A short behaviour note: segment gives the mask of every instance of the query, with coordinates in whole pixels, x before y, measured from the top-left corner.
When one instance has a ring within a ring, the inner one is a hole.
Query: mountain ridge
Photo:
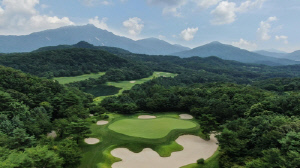
[[[29,52],[45,46],[68,45],[72,45],[77,43],[80,41],[85,41],[91,44],[98,46],[105,46],[122,48],[131,52],[143,54],[161,55],[165,55],[174,52],[179,52],[184,50],[187,48],[177,46],[164,41],[159,44],[163,44],[158,51],[156,41],[151,43],[148,39],[148,46],[139,43],[139,40],[137,41],[121,36],[116,35],[106,30],[100,29],[93,25],[89,24],[88,25],[78,26],[67,26],[55,29],[51,29],[32,33],[28,35],[16,36],[11,35],[9,36],[0,36],[0,52],[4,53],[21,52]]]

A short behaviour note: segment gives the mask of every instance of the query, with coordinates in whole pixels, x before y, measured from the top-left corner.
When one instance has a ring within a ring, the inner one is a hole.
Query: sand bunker
[[[130,83],[135,83],[137,81],[130,81]]]
[[[181,119],[193,119],[193,116],[188,114],[181,114],[179,115]]]
[[[152,119],[156,118],[156,116],[146,115],[141,115],[137,117],[140,119]]]
[[[184,147],[184,150],[172,153],[170,157],[160,157],[158,153],[149,148],[145,148],[142,152],[138,153],[134,153],[126,148],[118,148],[111,151],[111,154],[114,156],[122,159],[122,161],[114,163],[111,168],[154,168],[152,167],[159,168],[178,168],[192,163],[196,163],[197,160],[201,158],[207,159],[214,154],[218,147],[217,143],[217,139],[212,134],[210,137],[210,141],[206,141],[197,136],[191,135],[184,135],[177,138],[176,142]]]
[[[108,124],[108,121],[100,120],[102,121],[98,121],[97,124],[98,125],[104,125]]]
[[[48,133],[47,136],[48,137],[56,138],[57,136],[57,135],[56,131],[51,131],[51,133]]]
[[[89,114],[90,117],[94,116],[94,114]]]
[[[100,140],[96,138],[85,138],[84,141],[88,144],[97,144]]]

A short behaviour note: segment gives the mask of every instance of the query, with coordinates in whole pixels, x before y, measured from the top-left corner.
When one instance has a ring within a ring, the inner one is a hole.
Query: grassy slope
[[[143,78],[138,80],[133,80],[136,82],[132,83],[129,83],[132,81],[128,81],[112,82],[107,82],[106,85],[112,86],[116,87],[121,88],[118,93],[118,94],[115,95],[120,95],[125,90],[130,90],[133,86],[137,84],[141,84],[150,80],[156,77],[174,77],[178,74],[174,74],[165,72],[154,72],[153,75],[147,78]],[[108,96],[101,96],[94,99],[95,102],[99,102],[103,100],[103,99]]]
[[[120,120],[111,124],[108,128],[118,133],[134,137],[139,137],[143,138],[152,139],[162,138],[168,135],[172,130],[177,129],[186,129],[193,128],[197,126],[195,123],[190,121],[171,118],[159,118],[155,119],[128,119]]]
[[[184,130],[174,130],[170,132],[170,134],[162,138],[153,141],[153,139],[137,138],[128,136],[114,132],[109,130],[108,127],[111,124],[120,120],[132,118],[136,118],[138,115],[130,116],[123,116],[115,114],[110,114],[109,124],[108,125],[100,126],[93,124],[91,126],[92,133],[91,137],[100,139],[100,143],[93,145],[88,145],[83,142],[82,141],[80,145],[83,151],[83,157],[82,162],[80,168],[111,168],[112,163],[119,161],[120,159],[113,157],[110,153],[111,150],[118,147],[125,147],[129,149],[134,152],[139,152],[146,148],[150,148],[156,151],[160,156],[165,157],[170,156],[172,152],[179,151],[184,148],[175,142],[175,141],[180,135],[187,134],[201,135],[201,130],[199,129],[199,125],[195,128]],[[166,114],[161,114],[157,117],[167,117],[178,118],[178,114],[172,113]]]
[[[98,72],[100,73],[86,74],[82,75],[73,77],[61,77],[53,78],[53,79],[58,81],[61,84],[66,84],[74,82],[76,82],[84,80],[91,78],[98,78],[104,75],[106,73],[104,72]]]

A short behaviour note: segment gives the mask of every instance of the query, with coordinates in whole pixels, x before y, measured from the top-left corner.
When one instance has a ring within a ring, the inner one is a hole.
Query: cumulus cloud
[[[198,7],[203,8],[208,8],[212,6],[216,5],[222,0],[192,0],[193,2],[197,4]]]
[[[126,28],[127,28],[129,34],[135,36],[141,33],[141,32],[144,27],[144,25],[141,19],[137,17],[133,17],[135,18],[130,18],[127,20],[123,22],[123,26]]]
[[[108,24],[107,26],[106,21],[109,19],[105,17],[100,20],[99,19],[97,15],[96,17],[89,19],[89,24],[92,24],[96,27],[104,30],[108,30]]]
[[[274,15],[273,17],[269,17],[266,21],[262,21],[260,22],[260,26],[257,30],[258,36],[259,34],[260,39],[266,41],[270,39],[272,37],[269,34],[271,27],[271,22],[276,21],[277,19]]]
[[[212,24],[217,25],[228,24],[234,22],[236,18],[235,9],[236,11],[236,4],[232,2],[224,1],[223,1],[216,7],[217,8],[210,13],[213,15],[214,19],[212,20],[211,21]]]
[[[75,24],[66,17],[60,18],[54,16],[40,15],[38,11],[34,8],[39,4],[39,0],[3,0],[0,6],[0,35],[22,35],[34,32],[35,31],[39,31],[47,29],[51,29],[69,25]]]
[[[286,36],[281,35],[281,36],[276,35],[275,38],[277,41],[282,41],[286,44],[288,44],[288,37]]]
[[[150,5],[155,5],[163,7],[163,12],[161,12],[165,15],[172,15],[177,17],[181,17],[182,16],[181,12],[181,8],[189,1],[187,0],[147,0],[147,3]]]
[[[197,28],[188,28],[184,30],[180,33],[180,35],[185,41],[189,41],[193,39],[198,30],[198,26]]]
[[[253,50],[257,49],[257,44],[255,43],[250,42],[245,40],[241,38],[240,40],[236,42],[232,42],[232,45],[243,49],[249,50]]]
[[[217,25],[229,24],[235,21],[237,13],[243,13],[254,8],[260,8],[266,0],[259,0],[251,1],[253,0],[248,0],[240,4],[240,6],[236,6],[238,5],[234,2],[223,1],[219,3],[217,7],[210,13],[213,15],[213,19],[211,21],[212,24]]]

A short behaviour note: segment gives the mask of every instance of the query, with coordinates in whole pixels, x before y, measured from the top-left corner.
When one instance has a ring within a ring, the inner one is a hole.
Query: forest
[[[291,66],[273,67],[264,65],[246,64],[233,61],[227,61],[214,57],[203,58],[195,57],[182,59],[174,56],[153,56],[121,52],[115,47],[105,51],[100,49],[76,48],[62,48],[51,50],[46,49],[29,53],[1,54],[0,60],[0,79],[0,168],[28,167],[76,167],[80,164],[81,152],[78,143],[90,134],[88,114],[102,114],[107,111],[119,114],[178,112],[184,112],[195,116],[204,133],[207,137],[212,133],[218,132],[219,152],[218,161],[221,167],[269,168],[285,167],[289,168],[300,167],[300,72],[296,65]],[[158,77],[143,84],[138,85],[118,96],[107,97],[98,105],[93,103],[94,96],[80,91],[110,81],[120,81],[138,79],[150,76],[155,71],[177,73],[177,77],[171,78]],[[107,72],[98,79],[90,79],[65,85],[60,84],[50,78],[62,76],[76,76],[94,72]],[[58,136],[55,140],[46,136],[51,130],[56,130]]]

